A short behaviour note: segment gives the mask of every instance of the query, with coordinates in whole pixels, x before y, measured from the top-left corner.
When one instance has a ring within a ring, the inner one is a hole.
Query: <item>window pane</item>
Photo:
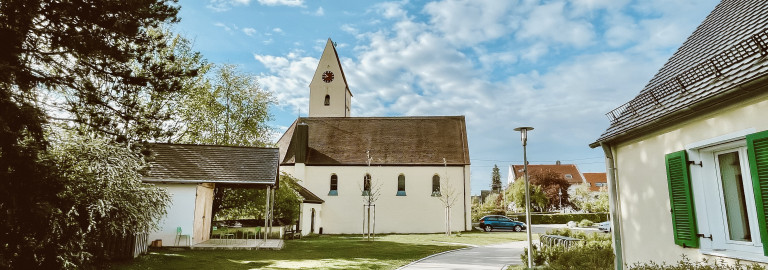
[[[398,191],[405,191],[405,179],[404,175],[399,175],[398,178]]]
[[[742,241],[751,241],[751,235],[746,205],[746,200],[743,185],[743,181],[741,171],[741,165],[738,152],[731,152],[718,155],[718,163],[720,170],[720,177],[722,182],[723,192],[723,197],[726,213],[729,234],[731,240]]]

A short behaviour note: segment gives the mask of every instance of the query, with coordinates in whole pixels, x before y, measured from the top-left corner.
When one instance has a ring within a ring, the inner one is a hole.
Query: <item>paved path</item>
[[[522,264],[520,256],[527,245],[527,241],[518,241],[506,243],[486,246],[470,247],[463,249],[451,251],[431,256],[400,268],[404,270],[443,269],[477,269],[500,270],[504,265],[513,264]]]
[[[522,264],[520,256],[527,245],[527,241],[518,241],[486,246],[470,247],[464,249],[456,250],[430,256],[405,266],[399,269],[406,270],[445,269],[461,269],[500,270],[506,265]],[[565,224],[549,224],[547,225],[533,225],[532,233],[544,233],[550,229],[567,227]],[[590,233],[591,232],[600,232],[595,228],[572,228]],[[534,243],[538,243],[538,239],[534,239]]]

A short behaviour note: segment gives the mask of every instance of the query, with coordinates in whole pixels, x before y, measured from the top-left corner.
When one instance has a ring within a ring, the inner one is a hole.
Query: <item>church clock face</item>
[[[325,71],[322,75],[322,80],[327,83],[328,83],[332,82],[334,78],[334,74],[330,71]]]

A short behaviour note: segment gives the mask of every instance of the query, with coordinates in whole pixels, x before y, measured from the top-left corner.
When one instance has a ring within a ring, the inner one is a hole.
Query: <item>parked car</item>
[[[607,233],[611,231],[611,222],[609,221],[604,221],[606,222],[598,223],[598,228],[599,230]]]
[[[480,219],[479,227],[483,229],[484,231],[489,232],[495,229],[509,229],[518,232],[522,231],[526,229],[525,223],[518,221],[513,220],[505,216],[499,215],[491,215],[489,216],[485,216]]]

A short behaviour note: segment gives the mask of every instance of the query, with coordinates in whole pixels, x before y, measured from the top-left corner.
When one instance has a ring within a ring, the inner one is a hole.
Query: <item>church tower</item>
[[[310,90],[309,107],[309,117],[350,117],[351,100],[352,94],[349,88],[334,45],[329,37],[315,73],[309,86]]]

